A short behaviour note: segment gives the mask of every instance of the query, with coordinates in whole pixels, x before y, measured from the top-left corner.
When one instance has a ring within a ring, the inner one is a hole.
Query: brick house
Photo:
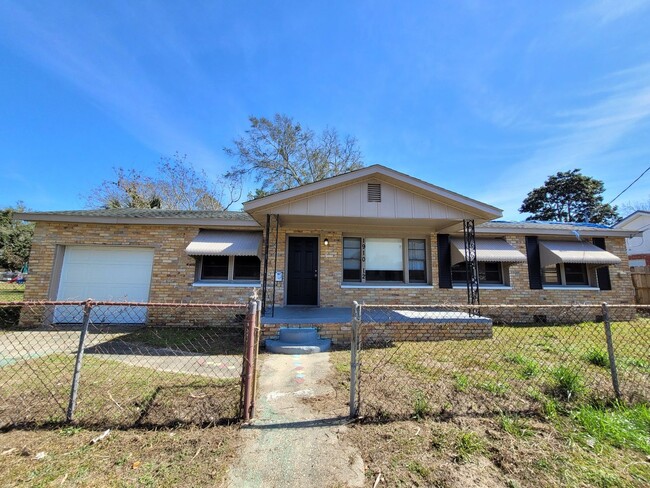
[[[244,203],[244,212],[125,209],[20,213],[15,218],[36,222],[25,300],[78,300],[86,298],[160,302],[241,302],[257,288],[269,311],[298,305],[320,308],[349,307],[354,300],[370,303],[434,304],[467,302],[468,269],[465,264],[467,253],[476,253],[476,267],[469,267],[471,275],[477,277],[481,303],[534,304],[633,303],[634,297],[624,239],[635,233],[600,225],[497,221],[502,214],[499,209],[379,165],[372,166]],[[470,236],[463,222],[474,222],[474,231]]]
[[[627,251],[630,267],[639,267],[650,266],[650,211],[644,210],[638,210],[627,216],[616,224],[615,228],[637,233],[637,236],[626,238]]]

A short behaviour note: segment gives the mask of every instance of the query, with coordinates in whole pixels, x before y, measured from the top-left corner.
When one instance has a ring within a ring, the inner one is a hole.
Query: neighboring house
[[[645,211],[639,210],[629,215],[614,226],[615,228],[623,230],[636,232],[641,234],[626,239],[626,245],[629,262],[630,267],[637,267],[650,266],[650,211]]]
[[[284,306],[350,307],[353,301],[392,304],[463,304],[467,300],[463,219],[474,220],[481,303],[538,304],[633,303],[634,297],[624,240],[635,233],[600,225],[493,221],[503,215],[499,209],[379,165],[372,166],[244,203],[244,212],[125,209],[17,213],[17,218],[36,222],[30,265],[30,278],[25,291],[25,300],[67,300],[94,299],[164,302],[229,302],[245,300],[256,287],[267,305]]]

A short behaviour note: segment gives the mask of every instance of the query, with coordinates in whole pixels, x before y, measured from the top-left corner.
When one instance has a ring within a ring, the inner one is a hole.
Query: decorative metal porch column
[[[467,294],[468,304],[472,305],[476,305],[480,304],[478,271],[476,252],[475,225],[474,220],[466,220],[463,220],[465,254],[467,289]]]

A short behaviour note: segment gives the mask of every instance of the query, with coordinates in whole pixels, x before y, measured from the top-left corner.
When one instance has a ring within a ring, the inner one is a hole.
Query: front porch
[[[493,321],[488,317],[474,315],[460,309],[446,310],[436,307],[394,307],[370,307],[362,309],[362,340],[375,343],[408,340],[430,341],[491,338]],[[314,307],[290,306],[288,307],[276,307],[271,317],[271,308],[267,310],[266,316],[262,317],[262,338],[274,338],[278,335],[280,328],[293,328],[316,327],[322,338],[331,339],[333,344],[340,346],[348,345],[351,340],[352,307]]]

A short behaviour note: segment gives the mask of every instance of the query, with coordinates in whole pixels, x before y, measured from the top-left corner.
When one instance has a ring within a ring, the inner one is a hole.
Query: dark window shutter
[[[451,252],[449,236],[448,234],[440,234],[437,236],[438,254],[439,278],[439,288],[452,288],[451,261]]]
[[[528,269],[529,281],[530,289],[542,289],[543,287],[542,283],[540,253],[539,250],[538,238],[535,236],[526,236],[526,249]]]
[[[604,266],[602,267],[598,267],[596,271],[598,282],[600,290],[612,290],[610,275],[608,267]],[[605,238],[593,238],[593,244],[601,249],[606,250]]]

